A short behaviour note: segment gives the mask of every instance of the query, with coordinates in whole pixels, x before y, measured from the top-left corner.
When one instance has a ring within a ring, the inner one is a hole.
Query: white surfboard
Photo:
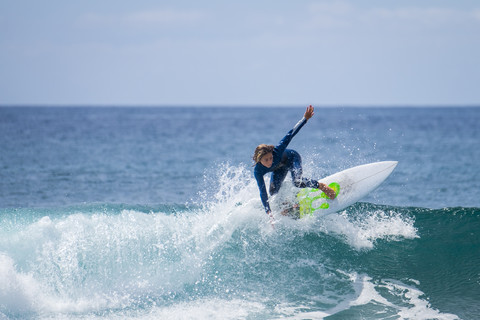
[[[358,201],[376,188],[390,175],[397,165],[398,161],[382,161],[353,167],[324,178],[319,181],[325,183],[336,190],[337,196],[334,200],[330,200],[323,192],[317,189],[307,188],[301,190],[297,195],[297,200],[299,204],[300,214],[300,218],[309,215],[326,214],[336,212],[345,208]]]

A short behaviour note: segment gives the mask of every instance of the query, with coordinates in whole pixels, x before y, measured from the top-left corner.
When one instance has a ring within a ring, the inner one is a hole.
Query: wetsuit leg
[[[302,183],[302,176],[303,172],[301,160],[301,156],[297,153],[296,152],[292,154],[293,156],[290,170],[293,183],[296,187],[303,188]]]
[[[307,188],[305,187],[314,188],[318,188],[318,181],[310,179],[304,178],[302,178],[302,174],[303,174],[301,157],[297,152],[293,152],[295,153],[292,153],[291,164],[291,168],[290,170],[292,178],[293,183],[296,187],[301,188]]]
[[[299,188],[304,188],[308,187],[313,188],[318,188],[318,182],[315,180],[304,178],[302,178],[302,172],[303,174],[301,157],[299,153],[293,150],[287,150],[288,154],[286,154],[282,160],[282,164],[279,168],[272,172],[270,187],[269,191],[271,196],[278,193],[285,178],[289,170],[291,173],[292,181],[295,186]]]
[[[289,170],[289,166],[284,165],[272,172],[272,173],[269,192],[271,196],[272,195],[276,194],[280,189],[283,182]]]

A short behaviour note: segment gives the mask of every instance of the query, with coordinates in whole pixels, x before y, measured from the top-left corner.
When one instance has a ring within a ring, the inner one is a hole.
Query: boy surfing
[[[311,104],[306,110],[303,117],[287,134],[279,143],[277,146],[262,144],[256,147],[253,157],[254,165],[254,175],[259,188],[261,200],[266,212],[270,217],[273,222],[273,216],[270,207],[265,182],[263,176],[267,173],[272,172],[269,191],[271,197],[278,192],[288,172],[291,173],[293,184],[299,188],[314,188],[319,189],[324,192],[332,201],[336,195],[335,190],[318,181],[302,177],[302,172],[301,157],[297,151],[290,149],[286,149],[292,139],[314,114],[314,109]]]

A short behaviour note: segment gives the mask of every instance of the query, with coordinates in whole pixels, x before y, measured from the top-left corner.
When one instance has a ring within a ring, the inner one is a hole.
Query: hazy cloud
[[[157,9],[153,10],[138,11],[115,15],[111,14],[89,13],[79,18],[80,24],[90,26],[107,25],[114,26],[145,27],[158,26],[196,24],[206,20],[208,16],[205,12],[192,10],[187,11],[168,9]]]
[[[311,27],[326,28],[342,28],[352,26],[358,27],[359,25],[376,26],[380,28],[391,25],[408,28],[415,26],[446,27],[452,27],[452,24],[461,24],[474,22],[479,19],[480,10],[475,10],[471,11],[440,7],[415,7],[409,6],[405,7],[401,6],[397,7],[381,7],[377,6],[367,7],[356,6],[347,2],[324,2],[320,3],[311,4],[308,8],[309,17],[310,21],[306,24]]]

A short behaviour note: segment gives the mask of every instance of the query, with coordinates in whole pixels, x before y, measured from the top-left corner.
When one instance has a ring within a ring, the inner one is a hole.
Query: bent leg
[[[285,166],[281,166],[280,168],[272,172],[270,186],[269,191],[271,196],[277,193],[278,193],[285,178],[289,169]]]
[[[302,168],[301,157],[296,151],[294,155],[293,155],[291,171],[292,180],[294,185],[299,188],[307,188],[305,187],[314,188],[318,188],[318,182],[315,180],[304,178],[302,176],[303,172]]]

